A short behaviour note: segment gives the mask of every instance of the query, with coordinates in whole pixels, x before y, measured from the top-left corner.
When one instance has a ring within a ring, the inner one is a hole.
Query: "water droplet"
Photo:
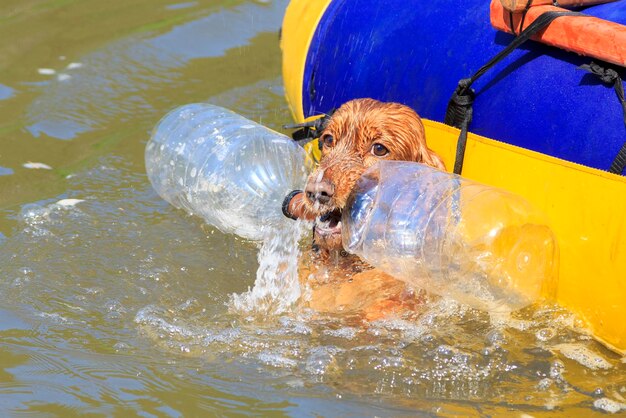
[[[542,328],[536,332],[536,338],[541,341],[547,341],[551,339],[556,335],[556,331],[552,328]]]

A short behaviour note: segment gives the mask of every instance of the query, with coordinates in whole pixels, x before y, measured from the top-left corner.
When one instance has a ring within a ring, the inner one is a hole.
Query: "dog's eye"
[[[334,145],[334,138],[333,136],[329,134],[324,134],[321,139],[324,146],[331,147]]]
[[[374,143],[371,149],[372,154],[376,156],[381,157],[386,155],[390,152],[389,151],[384,145],[378,143]]]

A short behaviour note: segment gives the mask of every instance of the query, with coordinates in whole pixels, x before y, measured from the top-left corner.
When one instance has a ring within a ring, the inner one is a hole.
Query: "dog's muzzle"
[[[341,221],[342,213],[340,209],[336,209],[323,215],[319,217],[315,224],[315,232],[323,237],[327,237],[333,235],[341,235]]]

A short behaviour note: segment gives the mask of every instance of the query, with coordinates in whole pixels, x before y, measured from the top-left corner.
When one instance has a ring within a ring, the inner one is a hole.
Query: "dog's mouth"
[[[341,221],[342,213],[341,209],[335,209],[334,211],[328,212],[316,219],[315,226],[315,230],[316,234],[324,237],[328,237],[334,235],[341,235],[341,229],[342,223]]]

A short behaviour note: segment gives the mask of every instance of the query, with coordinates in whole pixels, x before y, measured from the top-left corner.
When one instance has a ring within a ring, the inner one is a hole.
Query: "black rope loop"
[[[592,61],[591,63],[582,65],[578,68],[595,75],[604,83],[613,87],[622,107],[623,113],[623,122],[626,127],[626,103],[623,82],[618,71],[612,68],[603,66]],[[626,166],[626,141],[612,162],[608,171],[615,174],[621,174]]]
[[[471,77],[460,80],[449,102],[444,121],[447,124],[461,129],[457,143],[457,149],[455,158],[454,173],[461,174],[462,170],[467,138],[467,132],[473,116],[473,111],[472,107],[476,94],[471,88],[472,84],[494,66],[537,33],[546,27],[555,19],[562,16],[583,16],[582,13],[570,11],[550,11],[542,14],[536,19],[525,29],[508,45],[479,69]],[[529,0],[526,7],[529,7],[533,2]]]
[[[470,79],[461,79],[448,104],[444,121],[444,123],[460,129],[464,123],[471,121],[471,117],[468,113],[472,108],[475,96],[475,91],[469,87],[470,83]]]

